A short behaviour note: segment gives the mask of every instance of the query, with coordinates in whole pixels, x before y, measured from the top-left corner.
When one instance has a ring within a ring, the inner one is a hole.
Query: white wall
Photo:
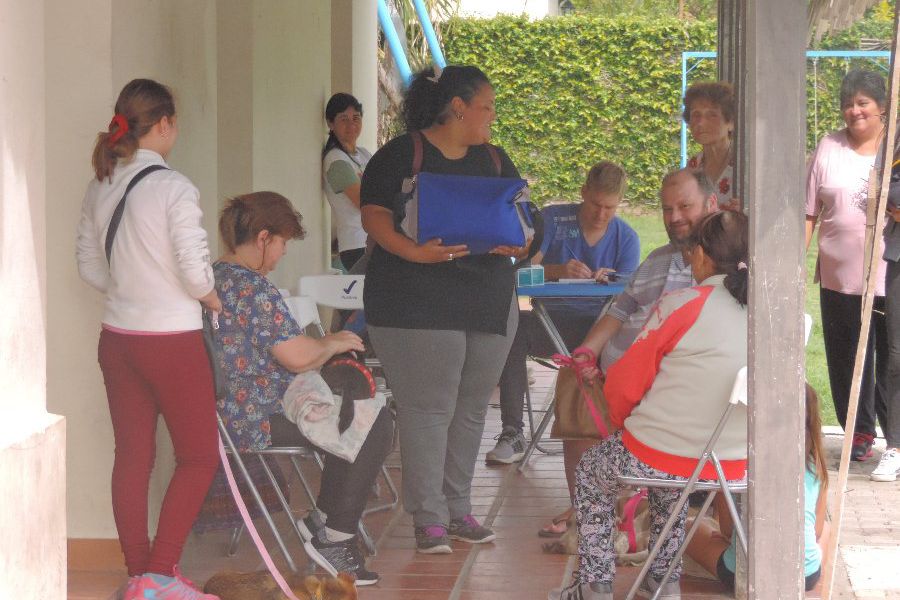
[[[324,106],[330,96],[331,84],[331,16],[329,2],[282,2],[278,0],[257,0],[253,19],[253,185],[255,190],[271,190],[286,195],[303,216],[303,225],[307,232],[306,240],[289,243],[287,254],[272,277],[279,287],[295,289],[299,275],[320,272],[326,260],[322,239],[324,228],[321,180],[321,146],[324,141]]]
[[[213,254],[218,255],[217,216],[223,197],[267,188],[287,195],[303,215],[308,239],[294,243],[273,278],[283,287],[293,287],[299,275],[320,272],[323,263],[322,200],[319,152],[324,139],[322,114],[331,86],[331,16],[328,2],[300,3],[271,0],[154,0],[46,0],[46,76],[38,79],[46,88],[47,144],[46,161],[48,194],[54,208],[47,213],[48,330],[47,381],[48,406],[69,419],[68,537],[73,538],[116,538],[109,492],[113,453],[113,440],[102,379],[96,359],[96,347],[102,313],[102,297],[79,280],[74,258],[74,237],[84,188],[91,177],[90,154],[96,133],[108,125],[119,89],[133,77],[155,78],[171,86],[176,95],[180,134],[169,163],[197,184]],[[173,461],[162,425],[155,477],[151,491],[151,515],[155,517]],[[29,101],[26,113],[39,103]]]
[[[495,0],[491,1],[479,0],[460,0],[458,12],[459,16],[482,18],[490,18],[501,14],[515,16],[526,15],[531,19],[539,19],[558,14],[558,0]]]
[[[65,425],[61,418],[46,413],[46,239],[45,216],[44,7],[43,1],[0,0],[0,289],[3,298],[0,319],[0,511],[0,598],[63,598],[66,590],[65,503]]]

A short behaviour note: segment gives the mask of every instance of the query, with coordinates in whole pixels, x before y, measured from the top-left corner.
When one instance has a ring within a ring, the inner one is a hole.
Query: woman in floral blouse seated
[[[334,355],[349,351],[363,351],[363,343],[355,334],[344,331],[316,339],[305,336],[291,314],[277,289],[266,277],[284,255],[286,243],[304,236],[300,216],[285,197],[273,192],[257,192],[234,198],[228,202],[219,219],[219,231],[228,251],[213,267],[216,285],[223,307],[216,343],[216,357],[227,377],[227,393],[218,403],[218,409],[231,436],[241,450],[258,450],[271,446],[309,445],[295,424],[285,418],[281,399],[296,374],[319,368]],[[307,553],[323,568],[354,573],[358,586],[377,583],[378,575],[366,569],[355,535],[372,486],[390,449],[393,430],[389,412],[383,409],[376,419],[355,461],[351,462],[326,453],[317,510],[300,522]]]

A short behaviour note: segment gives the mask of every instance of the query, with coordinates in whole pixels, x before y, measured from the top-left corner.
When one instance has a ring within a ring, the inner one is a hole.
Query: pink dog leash
[[[583,374],[586,369],[596,366],[597,359],[595,353],[589,349],[582,346],[577,348],[573,351],[572,356],[567,356],[560,354],[555,354],[552,358],[555,363],[561,367],[567,367],[575,370],[578,384],[580,390],[584,401],[586,403],[602,439],[608,437],[608,431],[599,412],[593,402],[587,389],[583,378]],[[586,360],[582,361],[574,360],[578,356],[583,356]]]
[[[635,522],[636,511],[641,501],[648,496],[648,490],[645,488],[640,488],[624,503],[622,520],[618,526],[619,531],[625,532],[627,536],[629,544],[629,553],[633,553],[637,551],[637,540]]]
[[[219,452],[229,486],[237,506],[247,529],[257,549],[272,577],[289,600],[299,600],[293,593],[286,581],[276,566],[261,539],[237,486],[221,437],[218,440]]]

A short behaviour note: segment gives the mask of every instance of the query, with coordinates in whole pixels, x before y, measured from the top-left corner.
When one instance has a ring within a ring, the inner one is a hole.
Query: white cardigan
[[[201,306],[197,300],[210,292],[214,285],[206,232],[201,225],[202,213],[199,204],[199,191],[186,177],[173,170],[160,170],[147,175],[130,191],[112,250],[111,265],[107,264],[104,247],[106,234],[113,212],[129,182],[139,171],[152,164],[166,164],[159,153],[139,148],[131,162],[120,161],[110,180],[91,180],[85,195],[78,229],[76,255],[80,276],[94,288],[106,294],[104,324],[117,328],[140,332],[172,332],[202,329]]]

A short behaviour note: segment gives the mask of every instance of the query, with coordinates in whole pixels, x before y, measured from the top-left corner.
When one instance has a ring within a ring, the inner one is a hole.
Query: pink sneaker
[[[136,587],[136,594],[131,596],[126,593],[123,600],[221,600],[218,596],[202,593],[191,585],[187,584],[183,578],[172,577],[156,574],[146,574],[141,576]]]
[[[197,586],[194,582],[183,576],[177,564],[173,568],[173,573],[175,578],[183,583],[189,587],[193,588],[197,588]]]
[[[116,594],[116,600],[125,600],[131,598],[140,598],[136,595],[137,586],[142,576],[130,576],[127,583],[119,588]]]

